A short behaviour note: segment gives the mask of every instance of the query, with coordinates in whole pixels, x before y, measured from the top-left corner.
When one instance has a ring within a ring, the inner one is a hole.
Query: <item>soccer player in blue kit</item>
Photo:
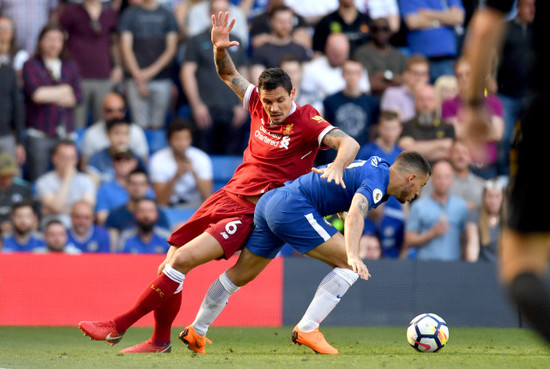
[[[403,204],[417,197],[431,175],[430,165],[422,155],[414,151],[403,151],[392,165],[377,156],[364,160],[356,160],[344,170],[342,186],[320,178],[328,166],[319,167],[293,181],[286,182],[284,186],[270,191],[261,197],[256,206],[254,217],[255,228],[235,265],[222,274],[210,287],[195,320],[189,329],[193,334],[181,339],[191,350],[204,352],[205,336],[209,326],[222,311],[232,293],[255,278],[277,254],[285,242],[300,252],[329,264],[333,269],[321,282],[313,299],[304,316],[294,329],[292,340],[296,343],[305,345],[322,354],[337,354],[338,350],[330,345],[319,330],[319,325],[338,303],[340,299],[359,277],[366,280],[371,276],[367,267],[359,257],[359,243],[363,230],[364,220],[369,210],[378,207],[392,195]],[[346,212],[344,235],[323,219],[324,215]]]

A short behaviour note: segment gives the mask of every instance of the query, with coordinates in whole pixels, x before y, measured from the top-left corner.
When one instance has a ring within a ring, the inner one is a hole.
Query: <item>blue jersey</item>
[[[387,187],[389,183],[389,170],[390,164],[376,155],[366,160],[357,160],[350,164],[343,172],[343,179],[346,185],[345,189],[338,185],[333,181],[329,183],[326,179],[322,179],[320,174],[311,172],[293,181],[286,182],[285,184],[288,188],[300,193],[310,200],[320,214],[324,216],[349,210],[353,197],[356,192],[363,194],[368,200],[369,204],[369,210],[377,207],[388,199],[387,191]]]
[[[30,236],[30,238],[26,244],[19,244],[14,236],[3,237],[3,243],[4,245],[2,249],[3,252],[30,252],[35,250],[46,246],[43,240],[40,236],[34,234]]]
[[[170,246],[166,240],[170,236],[170,232],[166,229],[158,227],[154,227],[151,239],[146,244],[141,238],[138,233],[136,228],[129,229],[123,232],[120,237],[118,251],[124,253],[154,253],[163,254],[167,252]]]
[[[110,252],[110,240],[109,235],[106,229],[97,225],[93,225],[90,233],[83,238],[80,238],[71,230],[68,231],[68,245],[71,245],[83,252],[91,252],[106,253]]]

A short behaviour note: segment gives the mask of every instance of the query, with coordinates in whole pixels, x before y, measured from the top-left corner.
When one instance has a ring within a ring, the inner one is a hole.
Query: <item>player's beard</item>
[[[137,221],[136,223],[136,227],[143,233],[148,233],[152,232],[153,229],[156,223],[157,222],[145,221]]]

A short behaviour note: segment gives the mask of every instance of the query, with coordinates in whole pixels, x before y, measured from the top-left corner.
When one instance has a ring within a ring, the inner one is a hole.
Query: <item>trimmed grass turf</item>
[[[396,328],[348,327],[322,327],[327,339],[341,351],[337,356],[316,355],[309,348],[292,345],[290,339],[291,327],[273,328],[212,328],[208,336],[215,344],[207,346],[207,355],[194,355],[175,338],[182,328],[173,329],[173,348],[171,354],[120,354],[119,350],[140,342],[150,336],[151,328],[131,328],[122,341],[113,347],[103,342],[92,342],[75,327],[0,327],[0,368],[20,369],[41,368],[99,369],[152,368],[166,369],[175,368],[298,368],[332,369],[339,368],[462,368],[550,368],[550,350],[529,330],[493,328],[450,328],[449,344],[441,352],[433,354],[418,353],[407,344],[405,327]]]

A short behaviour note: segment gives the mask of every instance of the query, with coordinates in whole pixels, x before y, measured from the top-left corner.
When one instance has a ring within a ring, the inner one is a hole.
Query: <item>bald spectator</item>
[[[325,48],[325,55],[316,58],[310,62],[305,64],[302,85],[303,93],[307,93],[313,95],[318,94],[321,101],[316,101],[311,104],[318,110],[322,112],[322,103],[323,99],[344,89],[346,84],[342,74],[342,67],[344,63],[349,57],[350,46],[347,37],[341,33],[333,33],[328,36]],[[367,70],[363,74],[359,83],[359,87],[362,92],[368,93],[370,89]]]
[[[90,158],[93,154],[109,147],[110,143],[107,132],[107,126],[106,122],[115,119],[124,119],[127,111],[125,99],[122,95],[113,92],[106,95],[103,100],[102,111],[103,119],[96,122],[86,129],[81,145],[81,154],[82,154],[80,166],[82,169],[86,168]],[[134,153],[146,164],[149,154],[149,149],[146,137],[142,128],[136,124],[131,123],[129,134],[129,145]]]
[[[449,157],[449,152],[455,136],[454,127],[450,124],[443,121],[437,116],[437,99],[434,87],[430,85],[426,85],[417,92],[415,101],[416,107],[416,116],[411,120],[404,123],[401,137],[398,142],[398,145],[405,150],[415,150],[421,153],[432,164],[441,159],[445,159]]]
[[[83,201],[77,201],[73,206],[71,212],[71,227],[68,231],[68,243],[69,245],[78,249],[83,252],[100,252],[105,253],[110,252],[110,240],[107,230],[94,224],[94,210],[90,203]]]

